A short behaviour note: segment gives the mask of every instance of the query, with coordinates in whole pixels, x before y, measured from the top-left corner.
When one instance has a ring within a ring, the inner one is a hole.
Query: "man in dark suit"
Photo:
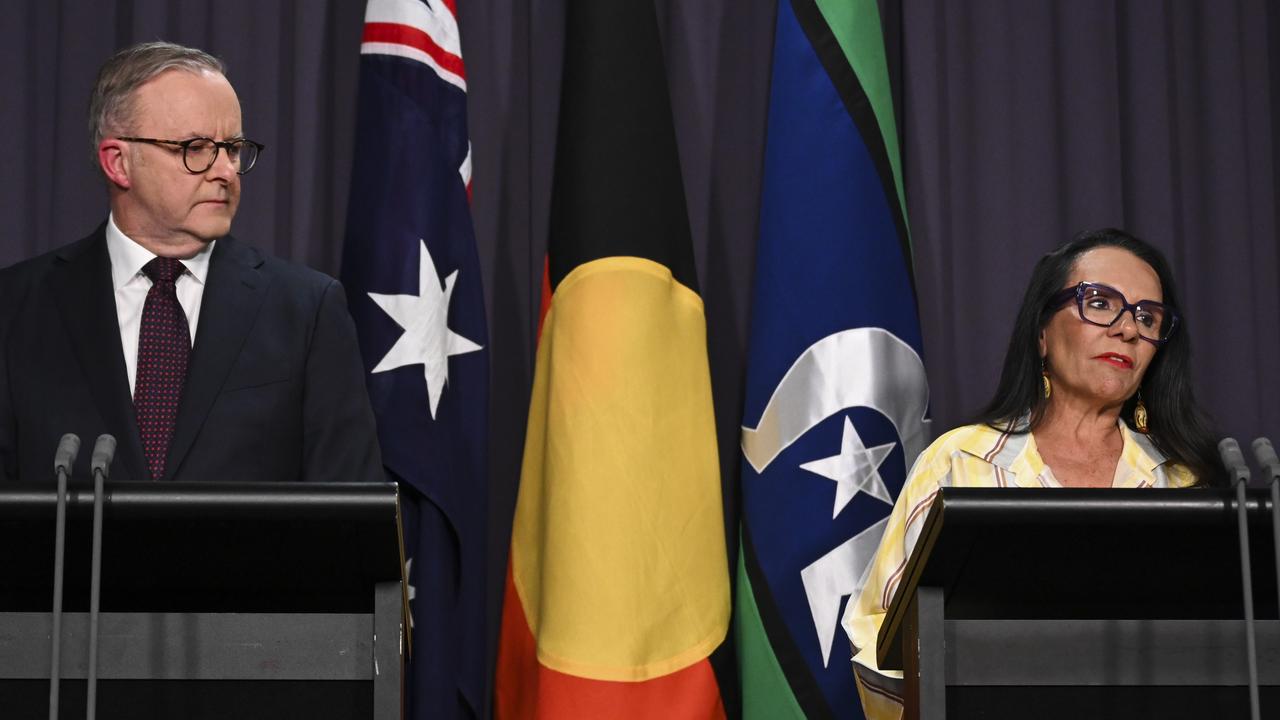
[[[241,175],[251,169],[262,147],[243,137],[239,104],[220,61],[198,50],[165,43],[147,43],[116,53],[101,70],[90,104],[93,149],[108,186],[111,212],[106,222],[83,240],[0,271],[0,480],[51,479],[53,452],[62,433],[74,432],[91,444],[100,433],[114,434],[119,444],[111,471],[113,480],[382,481],[381,461],[355,333],[340,284],[323,274],[266,256],[228,234],[239,200]],[[82,452],[73,474],[88,477],[88,452]]]

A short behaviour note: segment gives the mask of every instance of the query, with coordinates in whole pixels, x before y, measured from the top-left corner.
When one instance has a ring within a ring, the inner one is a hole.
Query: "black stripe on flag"
[[[915,295],[915,282],[908,230],[887,150],[871,103],[843,52],[841,47],[814,0],[791,0],[792,6],[802,29],[809,40],[867,147],[884,189],[898,236],[906,269]]]
[[[567,3],[563,78],[550,218],[549,263],[552,289],[576,266],[599,258],[615,256],[643,257],[665,265],[681,283],[697,292],[689,224],[658,25],[652,0],[576,0]]]
[[[782,613],[774,601],[767,578],[758,563],[745,513],[741,523],[741,534],[743,562],[767,639],[797,702],[809,720],[834,720],[835,716],[827,704],[824,694],[810,671],[786,625]]]

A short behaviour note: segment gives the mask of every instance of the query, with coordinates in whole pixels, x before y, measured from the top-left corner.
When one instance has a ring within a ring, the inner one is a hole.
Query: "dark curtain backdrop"
[[[1122,226],[1162,247],[1173,265],[1193,343],[1196,388],[1226,434],[1245,440],[1280,434],[1280,244],[1277,239],[1280,108],[1280,25],[1276,3],[1261,0],[1198,2],[949,2],[904,2],[902,58],[906,181],[933,406],[942,428],[960,421],[986,401],[998,375],[1014,311],[1036,258],[1079,229]]]
[[[1263,433],[1279,440],[1280,250],[1276,241],[1280,84],[1280,11],[1264,0],[1088,2],[882,0],[902,132],[907,196],[936,428],[964,423],[993,389],[1018,301],[1035,258],[1082,228],[1121,225],[1163,247],[1175,266],[1194,343],[1197,390],[1225,432],[1247,440]],[[11,228],[0,240],[0,266],[77,239],[106,217],[106,194],[89,157],[84,109],[97,67],[116,47],[160,37],[202,47],[224,58],[242,102],[246,133],[269,147],[258,168],[246,179],[235,233],[280,255],[337,275],[348,185],[363,3],[356,0],[135,0],[29,1],[10,4],[0,29],[0,158],[0,214]],[[549,201],[561,59],[560,0],[462,0],[460,4],[473,150],[475,223],[484,272],[492,350],[491,611],[496,615],[522,446]],[[699,274],[705,302],[729,530],[736,526],[737,449],[774,14],[774,0],[658,1]]]

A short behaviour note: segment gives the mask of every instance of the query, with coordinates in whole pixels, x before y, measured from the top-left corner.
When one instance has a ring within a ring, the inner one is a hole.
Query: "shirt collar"
[[[1033,478],[1043,470],[1044,464],[1036,450],[1032,434],[1026,431],[1028,417],[1024,417],[1013,423],[1012,428],[1007,429],[1003,427],[997,429],[987,425],[979,425],[976,432],[968,436],[960,446],[962,451],[980,458],[1007,471],[1017,474],[1021,474],[1029,471]]]
[[[1148,435],[1136,433],[1121,419],[1118,423],[1124,442],[1122,455],[1129,464],[1151,474],[1158,467],[1167,462],[1167,457],[1157,449],[1154,443]]]
[[[140,273],[145,265],[157,256],[123,233],[114,222],[114,217],[112,213],[108,219],[105,233],[112,274],[113,288],[117,290],[127,284]],[[210,257],[216,240],[207,244],[191,258],[180,259],[186,272],[202,286],[205,282],[208,271]]]

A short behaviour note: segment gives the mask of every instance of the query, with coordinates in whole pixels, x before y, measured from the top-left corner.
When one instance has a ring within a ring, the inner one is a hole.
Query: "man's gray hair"
[[[219,59],[201,50],[163,41],[137,44],[119,51],[102,66],[90,98],[88,123],[95,162],[97,149],[102,140],[112,132],[122,132],[133,120],[136,109],[134,92],[143,84],[169,70],[181,70],[193,73],[214,72],[226,75],[225,64]]]

